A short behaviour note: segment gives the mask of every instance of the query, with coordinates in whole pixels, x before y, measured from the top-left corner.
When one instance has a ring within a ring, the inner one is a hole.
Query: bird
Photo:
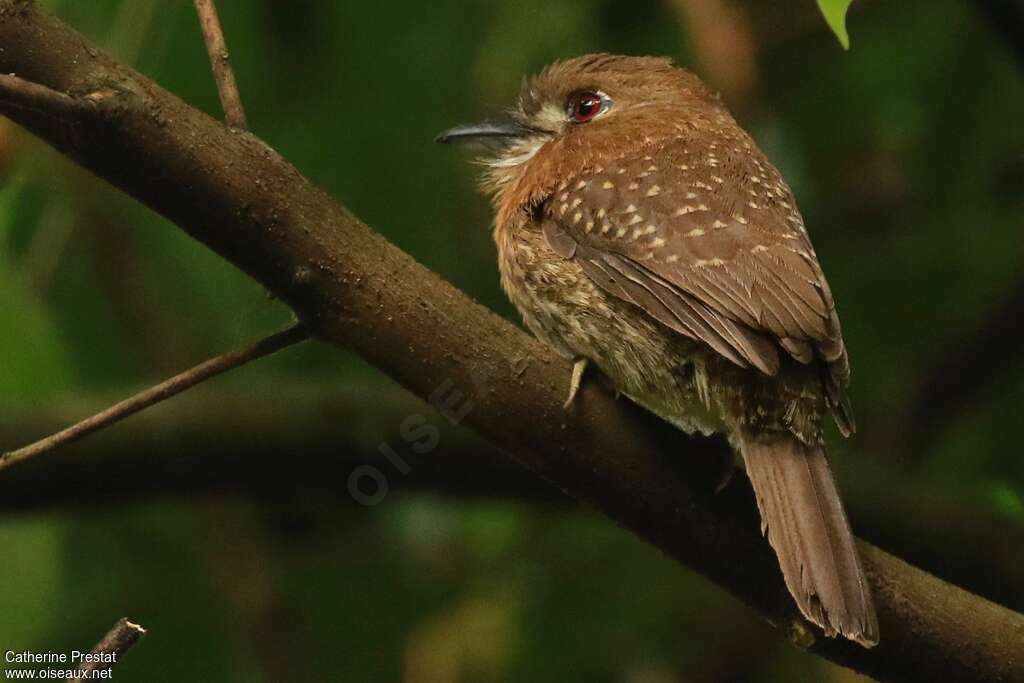
[[[830,637],[841,636],[870,648],[879,642],[878,624],[872,595],[825,451],[821,422],[831,415],[845,437],[855,432],[854,417],[847,393],[851,370],[835,304],[792,192],[781,175],[701,78],[667,58],[598,54],[557,61],[524,82],[513,106],[501,117],[450,129],[436,138],[439,143],[470,143],[481,150],[482,189],[492,196],[500,285],[534,335],[574,364],[565,408],[570,409],[588,367],[595,366],[621,394],[689,434],[725,434],[752,484],[761,517],[761,530],[776,553],[785,583],[802,615]]]

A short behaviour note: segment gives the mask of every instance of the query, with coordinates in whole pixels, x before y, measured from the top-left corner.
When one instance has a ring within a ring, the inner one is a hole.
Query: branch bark
[[[75,98],[103,91],[93,111],[64,119],[0,103],[0,110],[98,175],[152,207],[264,285],[293,308],[319,339],[354,350],[420,397],[430,397],[450,419],[467,424],[539,476],[594,506],[678,560],[732,591],[781,628],[799,624],[770,549],[760,535],[751,498],[713,494],[714,467],[682,454],[693,446],[676,431],[589,382],[568,414],[561,407],[571,370],[569,364],[497,316],[479,306],[372,231],[310,183],[274,151],[250,134],[227,128],[96,49],[74,31],[22,0],[0,0],[0,72],[12,72]],[[879,609],[882,643],[871,651],[844,641],[816,638],[809,650],[883,680],[1024,681],[1024,617],[945,583],[863,542],[861,550]]]
[[[68,679],[68,683],[75,683],[93,678],[90,674],[112,668],[119,660],[122,654],[133,646],[147,632],[144,628],[130,621],[126,618],[121,618],[91,651],[91,655],[100,655],[94,660],[83,663],[78,670],[79,674]]]
[[[213,74],[227,124],[233,127],[244,129],[248,128],[246,117],[230,60],[219,17],[214,0],[194,0],[195,6],[210,60]]]
[[[20,78],[13,74],[0,74],[0,97],[6,107],[20,108],[43,115],[56,116],[68,115],[73,116],[80,113],[87,106],[85,101],[74,98],[41,85]]]
[[[77,513],[85,507],[123,504],[157,497],[191,501],[198,495],[239,495],[280,502],[322,500],[330,512],[354,502],[345,484],[356,467],[375,467],[385,476],[391,495],[422,492],[454,499],[497,499],[538,504],[556,510],[572,505],[572,500],[516,465],[468,430],[452,428],[426,404],[403,391],[378,381],[338,385],[276,381],[271,385],[233,389],[219,384],[190,392],[189,400],[165,403],[99,436],[0,476],[0,513],[65,510]],[[952,495],[947,489],[925,484],[893,467],[863,459],[835,462],[838,479],[847,483],[844,499],[853,525],[870,541],[914,563],[933,569],[938,576],[1018,611],[1024,609],[1024,527]],[[68,402],[29,412],[0,412],[0,443],[17,443],[51,431],[102,404]],[[414,453],[401,434],[409,419],[438,428],[438,445],[428,453]],[[693,440],[686,454],[713,462],[721,453],[719,440]],[[380,451],[385,443],[409,464],[408,473],[399,472]],[[749,484],[739,475],[729,485],[745,494]],[[88,495],[83,497],[82,480],[89,480]]]

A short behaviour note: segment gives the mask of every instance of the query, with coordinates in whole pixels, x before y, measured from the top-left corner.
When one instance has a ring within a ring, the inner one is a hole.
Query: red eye
[[[568,104],[568,116],[571,121],[575,123],[585,123],[590,121],[605,110],[611,101],[597,92],[588,91],[586,92],[577,93],[570,97]]]

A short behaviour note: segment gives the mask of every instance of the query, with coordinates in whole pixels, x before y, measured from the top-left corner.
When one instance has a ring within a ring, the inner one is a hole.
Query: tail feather
[[[822,446],[807,446],[790,434],[740,433],[739,441],[747,473],[754,489],[762,520],[762,527],[778,557],[786,584],[804,617],[822,628],[828,636],[841,635],[870,648],[878,643],[878,625],[872,599],[856,549],[854,539]]]

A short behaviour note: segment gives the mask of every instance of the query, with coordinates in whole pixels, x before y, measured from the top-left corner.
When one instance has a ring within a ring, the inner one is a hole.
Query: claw
[[[563,406],[564,409],[568,410],[575,398],[578,392],[585,372],[589,362],[587,358],[580,358],[575,360],[572,373],[568,397]]]

